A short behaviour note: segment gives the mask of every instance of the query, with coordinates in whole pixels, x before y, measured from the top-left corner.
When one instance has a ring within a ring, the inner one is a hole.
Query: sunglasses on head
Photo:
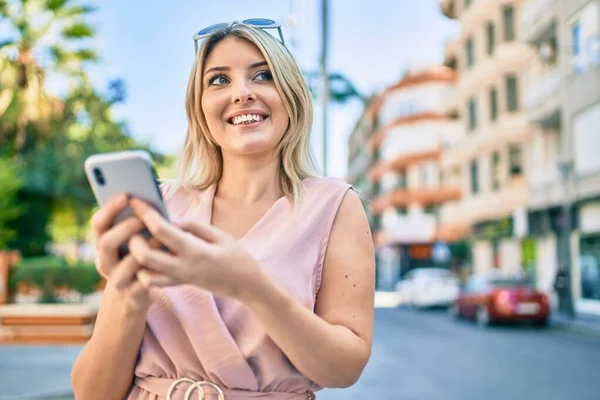
[[[247,19],[241,22],[235,21],[228,23],[218,23],[204,28],[195,34],[193,37],[195,49],[195,53],[199,52],[198,51],[198,45],[199,41],[208,36],[214,32],[225,27],[229,27],[233,26],[237,24],[243,24],[252,26],[261,29],[265,30],[270,29],[277,29],[281,43],[285,46],[285,44],[281,29],[281,24],[275,21],[270,19],[260,18],[250,18],[252,19]]]

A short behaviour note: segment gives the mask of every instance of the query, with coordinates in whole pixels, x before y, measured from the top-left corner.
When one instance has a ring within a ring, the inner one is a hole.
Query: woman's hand
[[[145,311],[149,304],[148,289],[135,277],[140,270],[140,264],[129,254],[120,261],[119,248],[135,235],[144,230],[144,225],[138,217],[131,217],[113,226],[115,218],[130,204],[126,194],[121,194],[112,199],[100,208],[93,216],[91,222],[92,229],[95,239],[95,244],[98,256],[97,255],[96,267],[98,271],[107,281],[108,285],[126,298],[127,304],[136,310]]]
[[[144,224],[155,239],[164,244],[170,251],[153,249],[141,235],[134,236],[129,243],[130,252],[137,262],[145,267],[138,274],[138,278],[147,286],[170,286],[184,284],[192,284],[217,294],[235,298],[239,300],[252,293],[253,284],[262,273],[257,261],[229,235],[211,226],[193,221],[184,221],[173,225],[164,219],[155,209],[138,199],[131,199],[131,206],[135,214]]]

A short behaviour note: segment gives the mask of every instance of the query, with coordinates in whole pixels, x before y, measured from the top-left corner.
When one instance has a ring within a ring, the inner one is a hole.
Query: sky
[[[187,0],[165,1],[155,0],[139,1],[106,0],[92,2],[99,10],[89,19],[98,32],[95,45],[101,56],[101,64],[90,69],[91,80],[100,88],[104,88],[110,79],[121,78],[125,80],[128,96],[126,102],[115,111],[116,116],[127,120],[132,134],[137,138],[150,142],[156,150],[166,153],[177,152],[183,144],[187,124],[184,110],[185,90],[194,55],[192,35],[204,27],[215,23],[257,17],[271,18],[282,22],[285,40],[303,71],[318,71],[321,45],[321,0]],[[444,45],[457,31],[457,23],[442,16],[437,0],[330,0],[329,17],[330,44],[328,61],[330,71],[343,73],[362,94],[370,94],[398,81],[406,69],[435,65],[442,62]],[[362,104],[356,99],[342,106],[330,105],[327,134],[328,148],[327,175],[344,178],[347,167],[347,149],[348,137],[362,110]],[[315,103],[315,123],[312,137],[313,149],[317,160],[322,161],[323,132],[318,99]]]

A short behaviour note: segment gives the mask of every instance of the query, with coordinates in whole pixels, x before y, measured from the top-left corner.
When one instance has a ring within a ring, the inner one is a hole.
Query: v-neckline
[[[213,226],[212,222],[213,218],[214,201],[216,193],[217,186],[216,182],[210,186],[206,190],[203,201],[205,210],[205,221],[208,225]],[[280,202],[287,199],[285,195],[277,199],[256,222],[247,230],[245,234],[238,239],[234,239],[239,242],[245,239],[265,221],[269,215]]]

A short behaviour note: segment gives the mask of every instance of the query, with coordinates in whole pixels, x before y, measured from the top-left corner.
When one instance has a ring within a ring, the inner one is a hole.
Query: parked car
[[[450,316],[454,318],[463,318],[474,319],[479,326],[486,326],[496,322],[514,322],[529,321],[543,326],[547,324],[550,313],[549,299],[547,295],[535,289],[529,280],[523,279],[489,278],[473,274],[467,281],[465,286],[454,303],[449,309]]]
[[[456,276],[450,271],[446,269],[430,267],[432,268],[417,268],[408,272],[402,280],[398,282],[397,289],[401,297],[402,303],[421,308],[439,306],[448,306],[452,304],[458,296],[459,290],[459,282]]]

